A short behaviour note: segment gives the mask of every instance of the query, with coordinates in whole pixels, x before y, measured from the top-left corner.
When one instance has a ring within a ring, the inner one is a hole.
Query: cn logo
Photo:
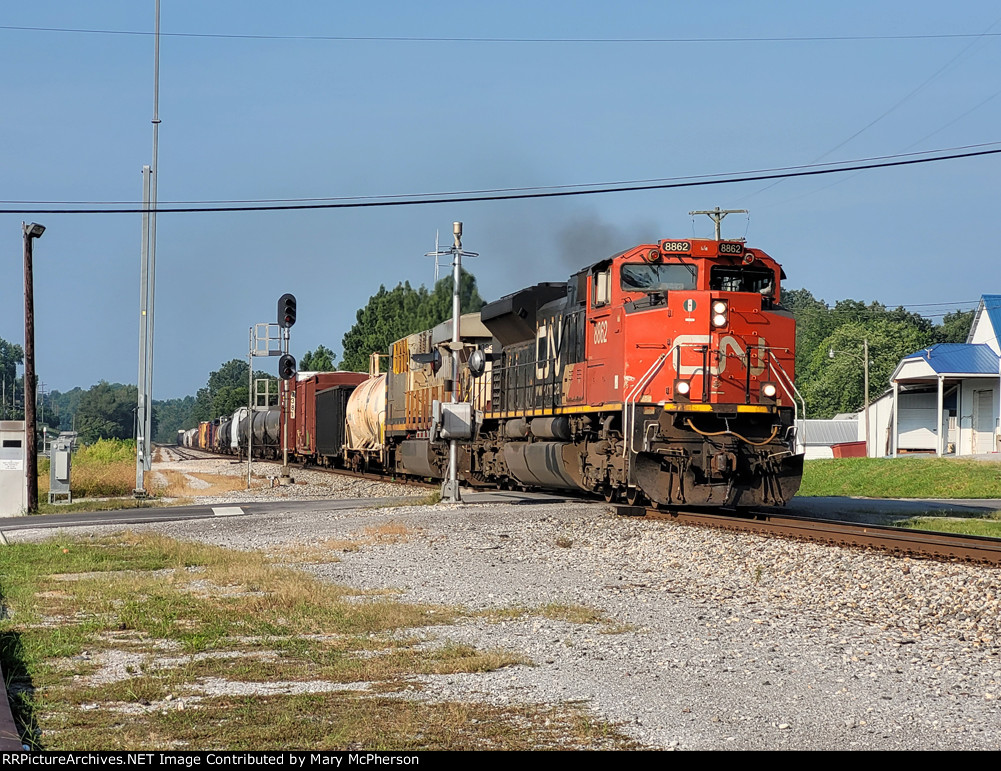
[[[684,310],[690,313],[694,311],[697,307],[696,303],[694,299],[689,298],[684,301],[683,306]]]
[[[710,359],[709,374],[717,376],[726,371],[728,362],[732,360],[737,368],[742,368],[745,361],[746,350],[736,338],[730,335],[719,337],[719,349]],[[704,345],[711,345],[712,341],[710,335],[683,335],[675,338],[675,347],[681,351],[680,356],[690,361],[701,356],[700,347]],[[751,374],[757,376],[766,371],[767,341],[763,337],[759,337],[756,345],[751,346],[752,353]],[[679,376],[698,374],[703,373],[701,364],[684,364],[678,363],[677,372]]]

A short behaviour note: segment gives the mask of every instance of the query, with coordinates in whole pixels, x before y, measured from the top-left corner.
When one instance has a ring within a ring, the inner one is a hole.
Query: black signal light
[[[284,354],[279,358],[278,367],[278,375],[280,379],[285,380],[292,379],[296,374],[296,362],[295,357],[290,354]]]
[[[294,295],[287,293],[281,296],[278,301],[277,316],[278,325],[283,329],[287,329],[294,325],[296,318],[296,299]]]

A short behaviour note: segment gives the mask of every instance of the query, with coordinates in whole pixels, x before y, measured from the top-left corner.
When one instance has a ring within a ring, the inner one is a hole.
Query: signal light
[[[290,328],[296,322],[296,299],[294,295],[287,293],[281,296],[278,301],[277,320],[279,327],[286,329]]]
[[[296,362],[295,357],[290,354],[284,354],[279,358],[278,367],[278,377],[283,380],[288,380],[294,377],[296,373]]]

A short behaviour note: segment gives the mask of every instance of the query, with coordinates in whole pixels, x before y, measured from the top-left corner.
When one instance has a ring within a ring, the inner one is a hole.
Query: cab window
[[[620,288],[627,292],[642,292],[651,293],[675,290],[693,290],[697,288],[697,279],[698,269],[696,265],[682,263],[660,264],[622,264],[620,275]]]
[[[775,275],[773,271],[765,268],[738,266],[714,266],[710,273],[710,290],[737,292],[751,292],[767,296],[775,296]]]
[[[611,300],[611,271],[610,268],[606,270],[593,273],[592,303],[592,307],[598,307],[608,304]]]

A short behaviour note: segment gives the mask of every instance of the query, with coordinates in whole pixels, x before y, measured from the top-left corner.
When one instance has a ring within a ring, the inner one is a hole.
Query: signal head
[[[285,380],[292,379],[296,374],[296,362],[295,357],[290,354],[284,354],[279,358],[278,367],[278,375],[280,379]]]
[[[290,328],[296,322],[296,299],[294,295],[287,293],[281,296],[278,301],[277,320],[279,327],[286,329]]]

